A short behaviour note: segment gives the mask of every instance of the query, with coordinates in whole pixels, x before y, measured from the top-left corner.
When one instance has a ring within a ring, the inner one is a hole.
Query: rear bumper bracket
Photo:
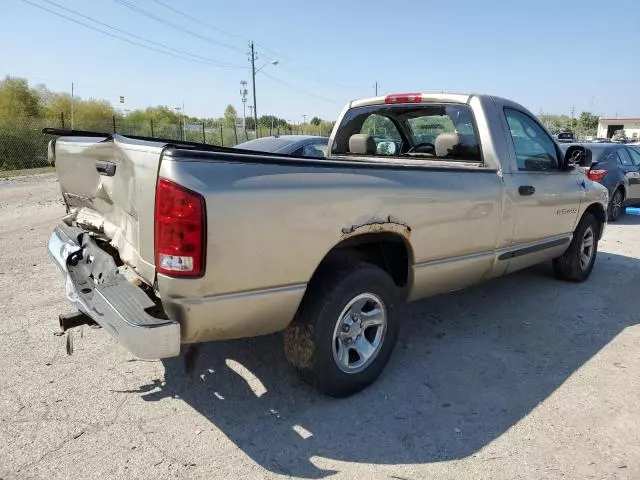
[[[180,354],[180,325],[176,320],[155,318],[146,312],[156,305],[141,288],[130,282],[120,273],[112,257],[98,246],[93,238],[86,232],[78,228],[60,225],[55,228],[48,242],[49,253],[61,270],[66,280],[66,294],[68,299],[79,311],[104,328],[120,343],[135,356],[145,359],[158,359],[176,356]]]

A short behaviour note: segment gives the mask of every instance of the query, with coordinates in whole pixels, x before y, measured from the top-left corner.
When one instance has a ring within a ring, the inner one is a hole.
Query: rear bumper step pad
[[[176,320],[154,318],[146,311],[154,308],[155,304],[143,290],[129,281],[119,272],[113,258],[98,246],[88,233],[78,228],[60,225],[55,228],[48,242],[49,253],[61,270],[66,280],[66,293],[69,300],[80,312],[84,313],[110,333],[119,343],[136,356],[143,359],[158,359],[176,356],[180,354],[180,325]]]

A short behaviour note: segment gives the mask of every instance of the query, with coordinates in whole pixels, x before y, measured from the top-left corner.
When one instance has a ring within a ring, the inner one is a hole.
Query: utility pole
[[[241,96],[243,107],[243,129],[246,130],[246,106],[248,90],[247,89],[247,81],[244,80],[240,82],[241,86],[240,94]]]
[[[253,104],[253,113],[255,125],[256,137],[257,138],[259,134],[258,131],[258,122],[256,96],[256,89],[255,78],[256,76],[255,61],[257,58],[255,51],[254,44],[252,40],[249,45],[250,49],[250,56],[252,75]]]
[[[571,111],[571,129],[574,134],[575,134],[574,130],[575,130],[574,122],[575,110],[575,106],[572,106]]]
[[[306,114],[304,114],[302,115],[303,119],[303,127],[302,125],[303,130],[305,127],[307,122],[306,120],[308,115]],[[304,130],[303,131],[302,133],[304,134]]]
[[[71,87],[71,130],[75,129],[74,128],[74,82],[72,82]]]
[[[378,87],[379,85],[377,81],[375,83],[375,95],[377,98],[378,94]]]
[[[180,124],[182,123],[181,121],[180,110],[181,112],[181,107],[177,106],[179,107],[174,107],[178,116],[179,124],[180,132],[180,140],[184,140],[184,129],[182,128],[180,128],[181,126]]]

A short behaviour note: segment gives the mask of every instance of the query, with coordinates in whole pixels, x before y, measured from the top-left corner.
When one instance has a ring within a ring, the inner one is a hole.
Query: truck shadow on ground
[[[258,464],[272,472],[308,478],[322,478],[336,472],[321,468],[322,459],[379,464],[412,464],[459,459],[473,454],[517,423],[625,328],[636,323],[639,314],[634,300],[640,280],[640,260],[607,253],[600,253],[591,280],[580,285],[553,280],[550,266],[541,266],[469,289],[408,305],[400,311],[404,324],[398,346],[384,374],[372,387],[350,398],[339,400],[324,397],[300,381],[284,361],[281,336],[203,345],[196,373],[189,377],[180,358],[165,360],[165,383],[158,381],[140,388],[146,401],[156,401],[168,396],[180,398],[204,416]]]

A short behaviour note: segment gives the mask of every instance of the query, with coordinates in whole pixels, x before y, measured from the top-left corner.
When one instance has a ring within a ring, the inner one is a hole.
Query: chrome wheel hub
[[[619,191],[616,191],[611,201],[612,201],[612,211],[613,217],[617,217],[622,208],[622,196]]]
[[[594,253],[595,241],[595,236],[592,227],[588,227],[584,232],[581,244],[580,253],[580,265],[582,270],[586,270],[590,263]]]
[[[377,295],[370,293],[363,293],[350,300],[341,313],[335,327],[333,337],[333,357],[336,364],[343,372],[351,374],[360,372],[371,364],[381,349],[387,324],[387,313],[383,302]]]

